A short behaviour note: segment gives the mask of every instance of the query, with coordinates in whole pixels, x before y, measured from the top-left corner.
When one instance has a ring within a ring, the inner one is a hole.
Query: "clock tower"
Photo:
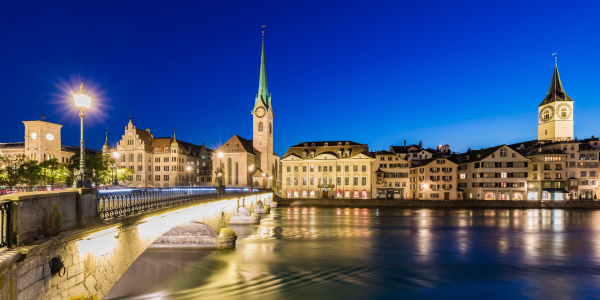
[[[538,107],[538,141],[566,141],[573,140],[574,134],[574,126],[573,107],[574,101],[568,96],[564,90],[560,79],[558,70],[556,64],[548,93],[542,102]]]
[[[277,177],[273,147],[273,114],[271,102],[271,96],[268,89],[265,58],[264,35],[263,33],[260,73],[258,92],[252,112],[253,118],[253,148],[256,149],[256,164],[259,169],[268,176]]]

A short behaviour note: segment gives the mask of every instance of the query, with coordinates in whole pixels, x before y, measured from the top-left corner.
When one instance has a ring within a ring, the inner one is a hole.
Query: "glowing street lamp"
[[[119,184],[118,180],[117,165],[117,160],[119,159],[120,155],[119,153],[115,151],[112,155],[115,160],[114,166],[115,172],[114,179],[112,184],[116,186],[120,185]]]
[[[79,172],[76,177],[73,184],[73,188],[91,188],[91,183],[88,177],[88,172],[86,171],[85,160],[85,153],[84,130],[84,126],[85,110],[90,107],[92,97],[85,94],[83,82],[80,87],[80,91],[76,93],[71,92],[74,98],[75,105],[80,111],[79,115],[81,119],[81,123],[80,158],[80,163]]]
[[[189,166],[186,167],[188,168],[186,168],[188,172],[190,175],[189,175],[191,178],[191,169],[193,169]],[[187,180],[189,181],[189,185],[191,186],[191,180]]]
[[[250,165],[252,166],[249,166],[248,171],[249,169],[248,175],[249,191],[249,193],[252,193],[252,172],[254,169],[254,165]]]

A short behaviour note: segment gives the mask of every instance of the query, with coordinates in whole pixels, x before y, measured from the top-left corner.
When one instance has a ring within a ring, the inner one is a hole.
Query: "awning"
[[[563,188],[544,188],[541,190],[546,192],[553,193],[570,193],[567,191]]]

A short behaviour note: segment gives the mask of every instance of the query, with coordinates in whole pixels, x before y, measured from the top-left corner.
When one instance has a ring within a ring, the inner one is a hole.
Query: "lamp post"
[[[218,152],[219,162],[219,166],[216,170],[215,172],[218,179],[217,188],[217,197],[223,197],[224,195],[225,188],[223,183],[224,177],[223,179],[224,173],[222,167],[221,158],[223,157],[223,153],[222,152]]]
[[[271,176],[269,176],[269,181],[270,185],[269,183],[269,188],[272,189],[272,181],[273,177]]]
[[[120,156],[121,155],[117,152],[113,152],[113,154],[112,155],[115,160],[114,167],[114,179],[112,184],[117,186],[119,185],[117,173],[117,161]]]
[[[266,189],[266,173],[263,172],[262,174],[263,178],[263,189]]]
[[[252,166],[249,166],[248,171],[249,169],[248,176],[249,192],[250,193],[252,193],[252,172],[254,168],[254,165],[250,165]]]
[[[188,167],[186,168],[189,174],[188,176],[192,177],[191,176],[191,171],[190,173],[191,169],[191,168],[190,166],[186,166]],[[189,183],[189,186],[191,186],[191,180],[189,180],[191,178],[188,178]]]
[[[80,111],[79,115],[81,119],[81,123],[80,158],[80,163],[79,172],[73,183],[73,188],[91,188],[91,183],[88,177],[88,172],[86,171],[85,160],[85,153],[84,130],[84,126],[85,110],[90,107],[91,101],[91,97],[86,95],[84,89],[83,82],[80,87],[80,91],[76,93],[71,92],[74,98],[75,105]]]

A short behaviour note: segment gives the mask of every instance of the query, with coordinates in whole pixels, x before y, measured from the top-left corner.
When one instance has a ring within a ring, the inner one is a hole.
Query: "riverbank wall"
[[[554,208],[577,208],[600,209],[600,201],[550,201],[528,200],[429,200],[408,200],[386,199],[334,199],[328,198],[324,199],[316,198],[275,198],[279,206],[318,206],[341,207],[418,207],[441,208]]]

